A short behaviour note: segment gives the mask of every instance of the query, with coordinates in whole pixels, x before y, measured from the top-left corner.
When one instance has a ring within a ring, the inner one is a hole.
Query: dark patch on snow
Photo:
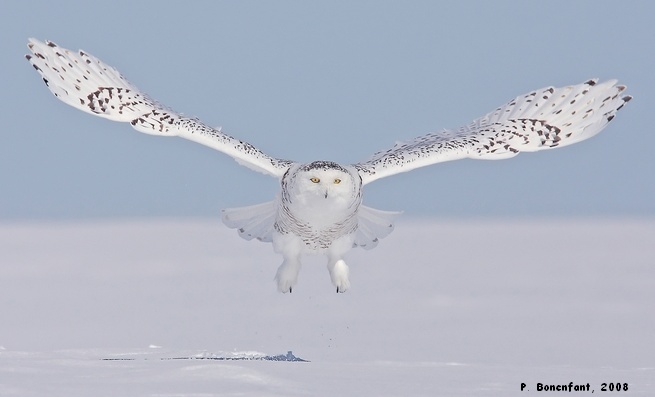
[[[207,360],[230,361],[275,361],[298,362],[311,362],[294,355],[291,350],[286,353],[288,354],[283,354],[272,356],[268,355],[264,356],[231,357],[217,356],[201,356],[179,357],[157,358],[160,360]],[[138,360],[135,358],[103,358],[102,361],[133,361]],[[144,358],[144,360],[148,360],[148,358]]]

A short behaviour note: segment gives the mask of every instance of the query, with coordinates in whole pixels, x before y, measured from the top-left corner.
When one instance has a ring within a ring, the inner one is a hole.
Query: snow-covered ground
[[[601,393],[602,383],[627,383],[629,388],[618,395],[655,396],[655,220],[412,220],[402,216],[395,231],[373,251],[353,250],[347,258],[351,268],[352,290],[336,295],[321,257],[307,260],[293,294],[277,294],[273,278],[280,259],[268,244],[244,241],[217,220],[184,219],[5,223],[0,225],[0,396],[336,396],[414,396],[527,395],[538,393],[537,384],[590,384],[590,392],[552,392],[548,395]],[[289,350],[307,362],[213,359],[286,355]]]

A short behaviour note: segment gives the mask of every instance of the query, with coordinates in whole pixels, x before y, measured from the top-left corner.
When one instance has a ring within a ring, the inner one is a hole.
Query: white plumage
[[[374,180],[436,163],[464,158],[485,159],[502,159],[512,157],[521,152],[531,152],[569,145],[588,138],[600,132],[631,97],[621,95],[625,88],[613,79],[599,84],[594,80],[561,88],[547,87],[519,96],[486,115],[461,128],[432,133],[396,145],[389,150],[377,153],[369,160],[347,166],[322,160],[304,164],[269,156],[248,143],[232,137],[193,118],[186,117],[158,103],[132,85],[115,69],[83,51],[73,52],[48,41],[44,43],[30,38],[28,46],[32,54],[26,56],[53,94],[62,101],[85,112],[115,121],[128,122],[139,131],[153,135],[178,136],[211,147],[232,157],[240,164],[280,179],[281,189],[273,201],[253,206],[223,210],[222,221],[229,227],[237,229],[241,238],[272,242],[275,251],[283,255],[283,262],[277,272],[276,278],[280,292],[290,292],[296,283],[303,255],[316,253],[326,255],[331,279],[339,293],[349,289],[348,267],[343,260],[343,255],[356,245],[370,250],[393,230],[393,219],[399,213],[376,210],[362,205],[362,187]]]

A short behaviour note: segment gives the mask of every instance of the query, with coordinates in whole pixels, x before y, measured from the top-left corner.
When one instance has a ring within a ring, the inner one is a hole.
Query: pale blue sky
[[[306,161],[322,159],[356,163],[402,139],[465,124],[520,94],[545,86],[579,83],[591,77],[618,78],[635,98],[599,136],[575,146],[498,161],[465,160],[441,164],[378,181],[366,187],[365,202],[372,206],[418,216],[655,216],[655,157],[652,153],[655,137],[650,118],[655,107],[655,49],[654,4],[649,1],[547,1],[440,2],[432,1],[213,1],[201,2],[119,1],[97,3],[85,1],[4,1],[0,16],[2,140],[0,146],[0,219],[156,216],[217,216],[220,208],[255,204],[273,198],[277,181],[236,165],[228,156],[177,138],[159,138],[137,133],[128,126],[86,115],[55,100],[23,57],[27,38],[50,39],[71,50],[82,48],[115,66],[141,89],[175,109],[217,126],[277,157]]]

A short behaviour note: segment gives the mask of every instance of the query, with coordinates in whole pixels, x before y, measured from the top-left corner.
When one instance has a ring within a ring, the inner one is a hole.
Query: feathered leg
[[[286,256],[285,254],[283,262],[278,269],[275,278],[278,284],[278,290],[283,293],[292,292],[293,286],[297,283],[298,277],[301,267],[300,255],[296,255]]]
[[[336,287],[336,293],[342,293],[350,288],[349,275],[349,269],[346,263],[340,258],[328,257],[328,270],[330,274],[333,285]]]

